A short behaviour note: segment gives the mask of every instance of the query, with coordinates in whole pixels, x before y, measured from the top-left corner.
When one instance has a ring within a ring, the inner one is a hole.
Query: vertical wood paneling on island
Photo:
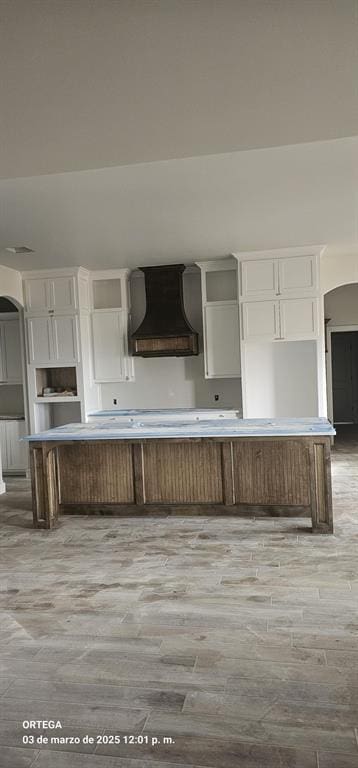
[[[147,504],[162,503],[170,504],[199,503],[223,503],[222,469],[221,464],[221,444],[209,441],[203,442],[192,441],[188,442],[152,441],[144,444],[143,449],[143,459],[145,498]]]
[[[312,525],[313,532],[318,533],[333,533],[333,527],[332,499],[331,478],[331,467],[330,448],[329,437],[320,441],[315,441],[311,444],[310,449],[311,458],[310,465],[311,470],[310,475],[312,504],[311,502]]]
[[[273,505],[287,505],[310,506],[309,476],[309,456],[308,447],[304,441],[287,441],[281,442],[273,440],[262,441],[253,439],[234,442],[233,447],[235,498],[236,504]]]
[[[101,503],[105,504],[116,503],[134,503],[134,486],[131,445],[124,442],[108,442],[88,443],[74,444],[61,446],[59,450],[60,454],[59,469],[62,504]]]

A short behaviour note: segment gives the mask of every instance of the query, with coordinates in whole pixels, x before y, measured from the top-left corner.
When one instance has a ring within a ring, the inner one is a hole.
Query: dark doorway
[[[333,420],[335,424],[358,424],[358,331],[347,331],[345,332],[332,332],[331,336],[332,354],[332,380],[333,402]]]

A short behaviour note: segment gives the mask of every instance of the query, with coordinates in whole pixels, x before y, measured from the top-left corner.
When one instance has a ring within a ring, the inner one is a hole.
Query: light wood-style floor
[[[56,532],[32,530],[29,487],[26,480],[12,480],[0,502],[0,768],[211,768],[357,768],[358,759],[358,434],[337,442],[333,464],[335,536],[312,536],[306,519],[164,518],[64,517]],[[23,734],[79,739],[77,743],[22,746]],[[23,730],[22,721],[60,719],[63,730]],[[102,743],[106,735],[121,736],[121,744]],[[82,743],[86,736],[93,737],[94,743]]]

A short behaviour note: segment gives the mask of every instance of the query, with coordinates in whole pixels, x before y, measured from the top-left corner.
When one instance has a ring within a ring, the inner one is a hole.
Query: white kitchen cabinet
[[[280,337],[286,340],[306,340],[318,338],[318,300],[309,298],[301,298],[299,299],[289,299],[280,301]]]
[[[285,256],[278,258],[253,258],[240,260],[240,294],[243,299],[259,299],[281,297],[297,297],[317,294],[317,255],[312,253],[304,253],[299,255]]]
[[[25,304],[27,312],[35,312],[47,311],[50,307],[49,284],[49,280],[42,278],[27,278],[24,282]]]
[[[242,317],[243,341],[255,341],[259,342],[283,340],[289,341],[314,339],[318,337],[318,319],[319,315],[318,298],[302,298],[298,299],[284,299],[277,301],[254,301],[242,303]]]
[[[76,316],[68,315],[57,315],[55,316],[50,316],[28,317],[26,322],[28,335],[28,354],[30,364],[45,366],[53,364],[67,364],[77,362],[78,358],[78,322]]]
[[[59,275],[52,278],[40,277],[26,278],[24,283],[26,310],[28,314],[52,313],[53,312],[67,312],[76,310],[77,306],[76,295],[76,284],[74,275]]]
[[[3,473],[22,473],[26,471],[28,462],[27,455],[27,444],[20,439],[26,434],[25,420],[0,420],[0,442],[2,463]]]
[[[240,266],[241,276],[241,295],[246,298],[259,297],[271,297],[277,294],[277,273],[276,260],[272,259],[256,259],[258,260],[242,261]]]
[[[232,257],[215,261],[196,262],[201,272],[202,312],[203,318],[204,364],[205,378],[232,378],[241,377],[239,309],[237,287],[237,263]]]
[[[15,384],[22,383],[21,348],[19,319],[18,318],[6,320],[0,320],[0,383],[11,384]]]
[[[242,302],[242,332],[244,341],[270,341],[280,338],[280,326],[279,301],[252,301],[252,302]]]
[[[240,358],[239,310],[236,301],[231,304],[226,303],[220,304],[207,304],[204,309],[204,335],[205,357],[205,378],[230,377],[241,377]]]
[[[132,378],[132,373],[131,362],[128,356],[127,325],[127,313],[123,310],[98,310],[93,313],[92,318],[94,373],[94,380],[101,383],[110,382],[127,381]]]
[[[58,364],[67,363],[73,363],[77,362],[79,358],[78,349],[78,321],[76,316],[57,315],[51,318],[53,346],[53,361]]]

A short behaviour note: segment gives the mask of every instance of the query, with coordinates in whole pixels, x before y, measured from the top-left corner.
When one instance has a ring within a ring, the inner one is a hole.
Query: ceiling
[[[3,178],[35,175],[203,155],[345,137],[358,134],[358,0],[32,0],[0,0],[0,102],[1,106],[0,143],[0,173]]]
[[[81,265],[91,268],[132,267],[151,264],[185,262],[224,256],[235,250],[250,250],[327,242],[338,250],[356,244],[358,256],[358,137],[283,147],[70,173],[0,181],[0,226],[1,246],[25,245],[36,250],[33,254],[11,254],[4,250],[0,251],[0,263],[19,269]]]
[[[0,0],[0,263],[19,270],[81,265],[92,269],[192,261],[221,257],[233,251],[327,242],[331,253],[358,252],[358,0],[153,0]],[[9,253],[5,248],[24,245],[36,251],[27,255]]]

